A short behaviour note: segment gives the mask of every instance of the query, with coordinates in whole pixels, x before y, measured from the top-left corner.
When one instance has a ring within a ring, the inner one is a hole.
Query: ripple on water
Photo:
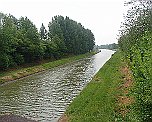
[[[72,101],[88,83],[99,69],[110,57],[110,56],[115,52],[106,50],[102,50],[101,53],[99,53],[91,57],[71,63],[58,67],[54,68],[42,73],[36,74],[32,76],[28,77],[25,78],[9,84],[5,86],[0,87],[0,97],[1,95],[0,104],[0,113],[11,113],[27,117],[28,118],[43,122],[56,122],[61,115],[63,114],[67,107]]]

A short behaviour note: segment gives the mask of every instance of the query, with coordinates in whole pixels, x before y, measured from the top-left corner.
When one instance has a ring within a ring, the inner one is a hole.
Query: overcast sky
[[[47,27],[49,22],[53,16],[58,15],[67,16],[76,21],[81,23],[84,27],[89,29],[93,32],[95,36],[95,40],[97,45],[113,43],[117,43],[117,37],[118,31],[120,28],[121,23],[123,20],[123,13],[125,13],[124,0],[0,0],[0,12],[7,14],[9,13],[13,15],[17,18],[18,18],[22,16],[24,17],[26,16],[37,26],[38,30],[43,22],[46,27]]]

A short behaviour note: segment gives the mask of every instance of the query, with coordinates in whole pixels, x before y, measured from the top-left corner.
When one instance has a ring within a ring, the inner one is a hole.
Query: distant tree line
[[[0,13],[0,70],[15,66],[20,65],[27,63],[33,62],[44,59],[58,59],[66,55],[73,55],[82,54],[88,52],[90,52],[93,48],[95,44],[94,40],[95,40],[93,33],[89,29],[85,29],[81,24],[73,20],[68,17],[58,16],[54,16],[48,25],[48,31],[45,27],[43,23],[39,31],[37,29],[33,22],[26,17],[22,17],[19,19],[16,18],[12,15],[6,15],[2,13]]]
[[[119,44],[120,48],[124,53],[127,59],[129,60],[130,64],[136,83],[134,83],[135,87],[134,88],[134,94],[136,97],[136,103],[133,108],[135,112],[139,115],[137,119],[138,119],[138,121],[148,122],[152,121],[152,0],[132,0],[129,2],[125,4],[131,7],[130,8],[127,13],[125,21],[122,26],[122,29],[120,33]]]
[[[118,49],[119,45],[118,47],[118,44],[114,43],[112,44],[100,45],[99,48],[102,49],[110,49],[110,50],[114,49]]]

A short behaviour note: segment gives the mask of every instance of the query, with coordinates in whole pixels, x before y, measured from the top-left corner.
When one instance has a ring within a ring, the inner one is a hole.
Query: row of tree
[[[118,49],[119,48],[118,44],[114,43],[112,44],[100,45],[99,48],[102,49],[111,49],[109,50]]]
[[[119,40],[119,45],[121,49],[124,53],[126,57],[129,61],[131,66],[136,83],[135,84],[134,94],[136,97],[136,102],[134,106],[134,112],[135,110],[138,116],[139,114],[138,120],[141,121],[148,122],[152,121],[152,0],[131,0],[130,2],[125,4],[131,7],[128,12],[124,23],[122,27],[121,34]]]
[[[64,55],[68,55],[75,54],[75,55],[84,53],[89,52],[93,49],[95,43],[94,40],[94,36],[90,29],[85,29],[81,24],[74,21],[68,17],[58,16],[53,17],[51,22],[49,22],[48,27],[48,31],[42,23],[39,33],[35,25],[26,17],[21,17],[20,19],[16,19],[14,16],[10,15],[6,15],[2,13],[0,13],[0,69],[4,69],[18,65],[19,65],[36,61],[49,58],[57,59],[63,57]]]

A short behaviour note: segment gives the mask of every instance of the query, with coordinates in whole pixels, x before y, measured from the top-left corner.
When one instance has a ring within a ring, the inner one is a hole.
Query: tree
[[[49,28],[48,33],[47,31],[43,24],[43,22],[39,33],[36,27],[31,20],[26,17],[21,17],[20,19],[16,19],[12,14],[6,15],[0,12],[0,64],[0,68],[2,69],[6,69],[13,66],[20,65],[24,63],[28,63],[33,62],[40,60],[44,58],[53,58],[57,59],[63,57],[64,55],[75,54],[80,54],[88,52],[93,49],[94,43],[94,37],[93,33],[89,30],[84,28],[81,24],[77,22],[72,20],[68,17],[64,18],[63,16],[57,16],[53,17],[51,23],[50,21],[48,26]]]
[[[52,18],[52,22],[49,23],[49,36],[51,39],[56,35],[63,41],[65,45],[67,50],[66,52],[68,53],[79,54],[88,52],[92,50],[94,46],[94,36],[92,32],[88,29],[85,29],[80,23],[76,23],[78,22],[72,20],[68,17],[65,18],[61,16],[54,16],[56,17]]]
[[[43,22],[40,29],[40,36],[42,40],[46,40],[47,38],[47,29],[46,31],[44,24],[43,26]]]
[[[136,82],[134,92],[135,96],[137,100],[136,102],[136,106],[134,111],[136,111],[140,113],[138,119],[141,121],[152,121],[152,91],[151,93],[152,87],[152,77],[151,73],[152,65],[152,57],[151,53],[152,51],[152,14],[152,0],[131,0],[131,2],[127,3],[127,4],[131,6],[131,8],[128,12],[124,23],[123,26],[119,40],[119,44],[120,48],[124,53],[126,57],[130,62],[131,68]]]
[[[19,20],[19,26],[18,24],[19,30],[21,33],[23,37],[22,38],[22,44],[21,42],[19,49],[17,50],[21,50],[20,51],[24,56],[25,61],[28,62],[39,60],[43,58],[44,52],[44,48],[45,48],[41,42],[39,34],[35,25],[26,17],[21,17]]]
[[[1,30],[0,35],[0,49],[1,47],[0,54],[0,63],[1,61],[0,66],[2,68],[8,68],[8,67],[16,65],[17,62],[14,61],[15,57],[12,55],[15,53],[16,49],[16,45],[18,45],[18,44],[17,40],[18,41],[16,37],[17,31],[17,29],[12,18],[12,16],[8,15],[10,16],[5,15],[3,18],[1,23],[2,25],[0,29]]]

